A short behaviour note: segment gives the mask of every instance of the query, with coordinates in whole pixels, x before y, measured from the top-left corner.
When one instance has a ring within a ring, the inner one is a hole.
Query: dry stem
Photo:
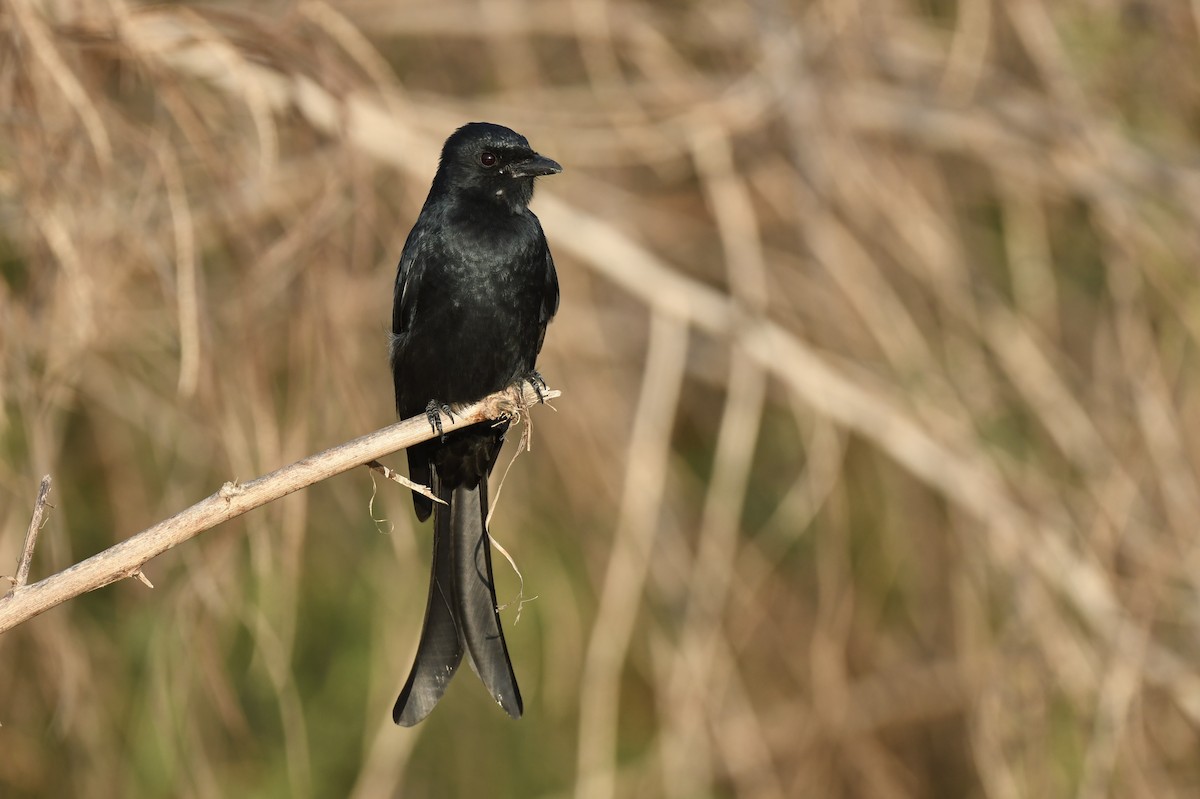
[[[22,588],[27,582],[37,538],[43,523],[48,496],[51,486],[51,475],[47,475],[42,478],[25,540],[16,575],[13,579],[13,587],[8,594],[11,594]]]
[[[28,574],[28,561],[49,486],[49,476],[43,480],[14,589],[0,601],[0,634],[69,599],[131,576],[149,584],[140,570],[148,561],[179,544],[227,520],[323,480],[434,437],[426,417],[422,414],[305,458],[247,483],[227,482],[217,492],[181,512],[65,570],[26,587],[23,583]],[[454,418],[443,423],[443,430],[449,431],[483,421],[512,415],[517,406],[512,391],[506,389],[456,411]],[[523,400],[527,405],[539,401],[534,389],[526,385]],[[560,391],[542,391],[545,398],[559,397]]]

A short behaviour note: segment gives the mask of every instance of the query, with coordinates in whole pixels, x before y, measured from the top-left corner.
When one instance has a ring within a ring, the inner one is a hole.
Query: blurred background
[[[53,506],[34,561],[34,580],[61,570],[216,491],[394,421],[386,345],[395,265],[451,130],[472,119],[508,124],[566,167],[533,200],[557,260],[563,297],[539,366],[562,399],[533,413],[532,447],[509,472],[491,526],[524,578],[497,558],[498,592],[527,716],[510,722],[465,668],[428,722],[407,731],[389,718],[416,646],[426,598],[430,537],[403,490],[358,469],[229,522],[148,564],[153,591],[131,580],[73,600],[0,637],[0,795],[36,796],[959,797],[1172,797],[1200,792],[1200,360],[1200,4],[1161,0],[761,0],[747,4],[701,0],[482,0],[141,4],[127,0],[6,0],[0,21],[0,573],[13,573],[41,475],[54,476]]]

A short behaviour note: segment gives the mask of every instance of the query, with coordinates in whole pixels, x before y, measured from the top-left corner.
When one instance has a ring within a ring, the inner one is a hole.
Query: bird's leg
[[[441,419],[441,414],[445,414],[448,419],[454,422],[454,416],[450,404],[440,403],[435,399],[431,399],[425,409],[426,416],[431,426],[431,430],[437,434],[440,438],[441,442],[445,442],[446,438]]]
[[[539,403],[545,404],[546,400],[544,392],[548,389],[548,384],[540,373],[535,370],[531,370],[521,377],[521,382],[528,383],[535,391],[538,397]]]

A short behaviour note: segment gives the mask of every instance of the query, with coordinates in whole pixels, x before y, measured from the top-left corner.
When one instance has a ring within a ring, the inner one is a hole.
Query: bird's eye
[[[487,167],[495,166],[498,161],[497,157],[494,153],[485,151],[479,157],[479,161],[482,166]]]

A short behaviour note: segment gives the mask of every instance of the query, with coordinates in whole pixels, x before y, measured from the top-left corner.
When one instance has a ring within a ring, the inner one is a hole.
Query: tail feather
[[[421,637],[412,670],[394,706],[393,717],[395,723],[404,726],[413,726],[425,718],[441,698],[461,661],[464,649],[457,618],[458,610],[456,584],[457,580],[455,546],[456,539],[450,528],[450,513],[443,513],[440,503],[434,515],[434,546],[429,593]],[[435,485],[436,494],[444,500],[451,501],[450,491]]]
[[[487,482],[485,476],[476,488],[459,487],[455,489],[450,511],[451,525],[456,542],[455,561],[459,627],[472,666],[491,695],[511,718],[519,718],[523,711],[523,704],[508,652],[496,605],[489,538],[484,527],[488,509]]]
[[[432,472],[428,453],[425,446],[420,444],[409,448],[407,454],[410,480],[422,485],[431,486]],[[434,505],[433,501],[428,497],[413,491],[412,496],[417,519],[423,523],[429,517]]]
[[[509,657],[496,606],[489,541],[485,525],[488,507],[486,477],[474,488],[460,487],[450,490],[442,487],[434,471],[434,492],[449,505],[434,504],[434,550],[430,591],[422,633],[412,671],[394,707],[393,720],[401,726],[412,726],[424,719],[442,697],[465,652],[472,667],[495,700],[513,719],[522,716],[523,704]]]

